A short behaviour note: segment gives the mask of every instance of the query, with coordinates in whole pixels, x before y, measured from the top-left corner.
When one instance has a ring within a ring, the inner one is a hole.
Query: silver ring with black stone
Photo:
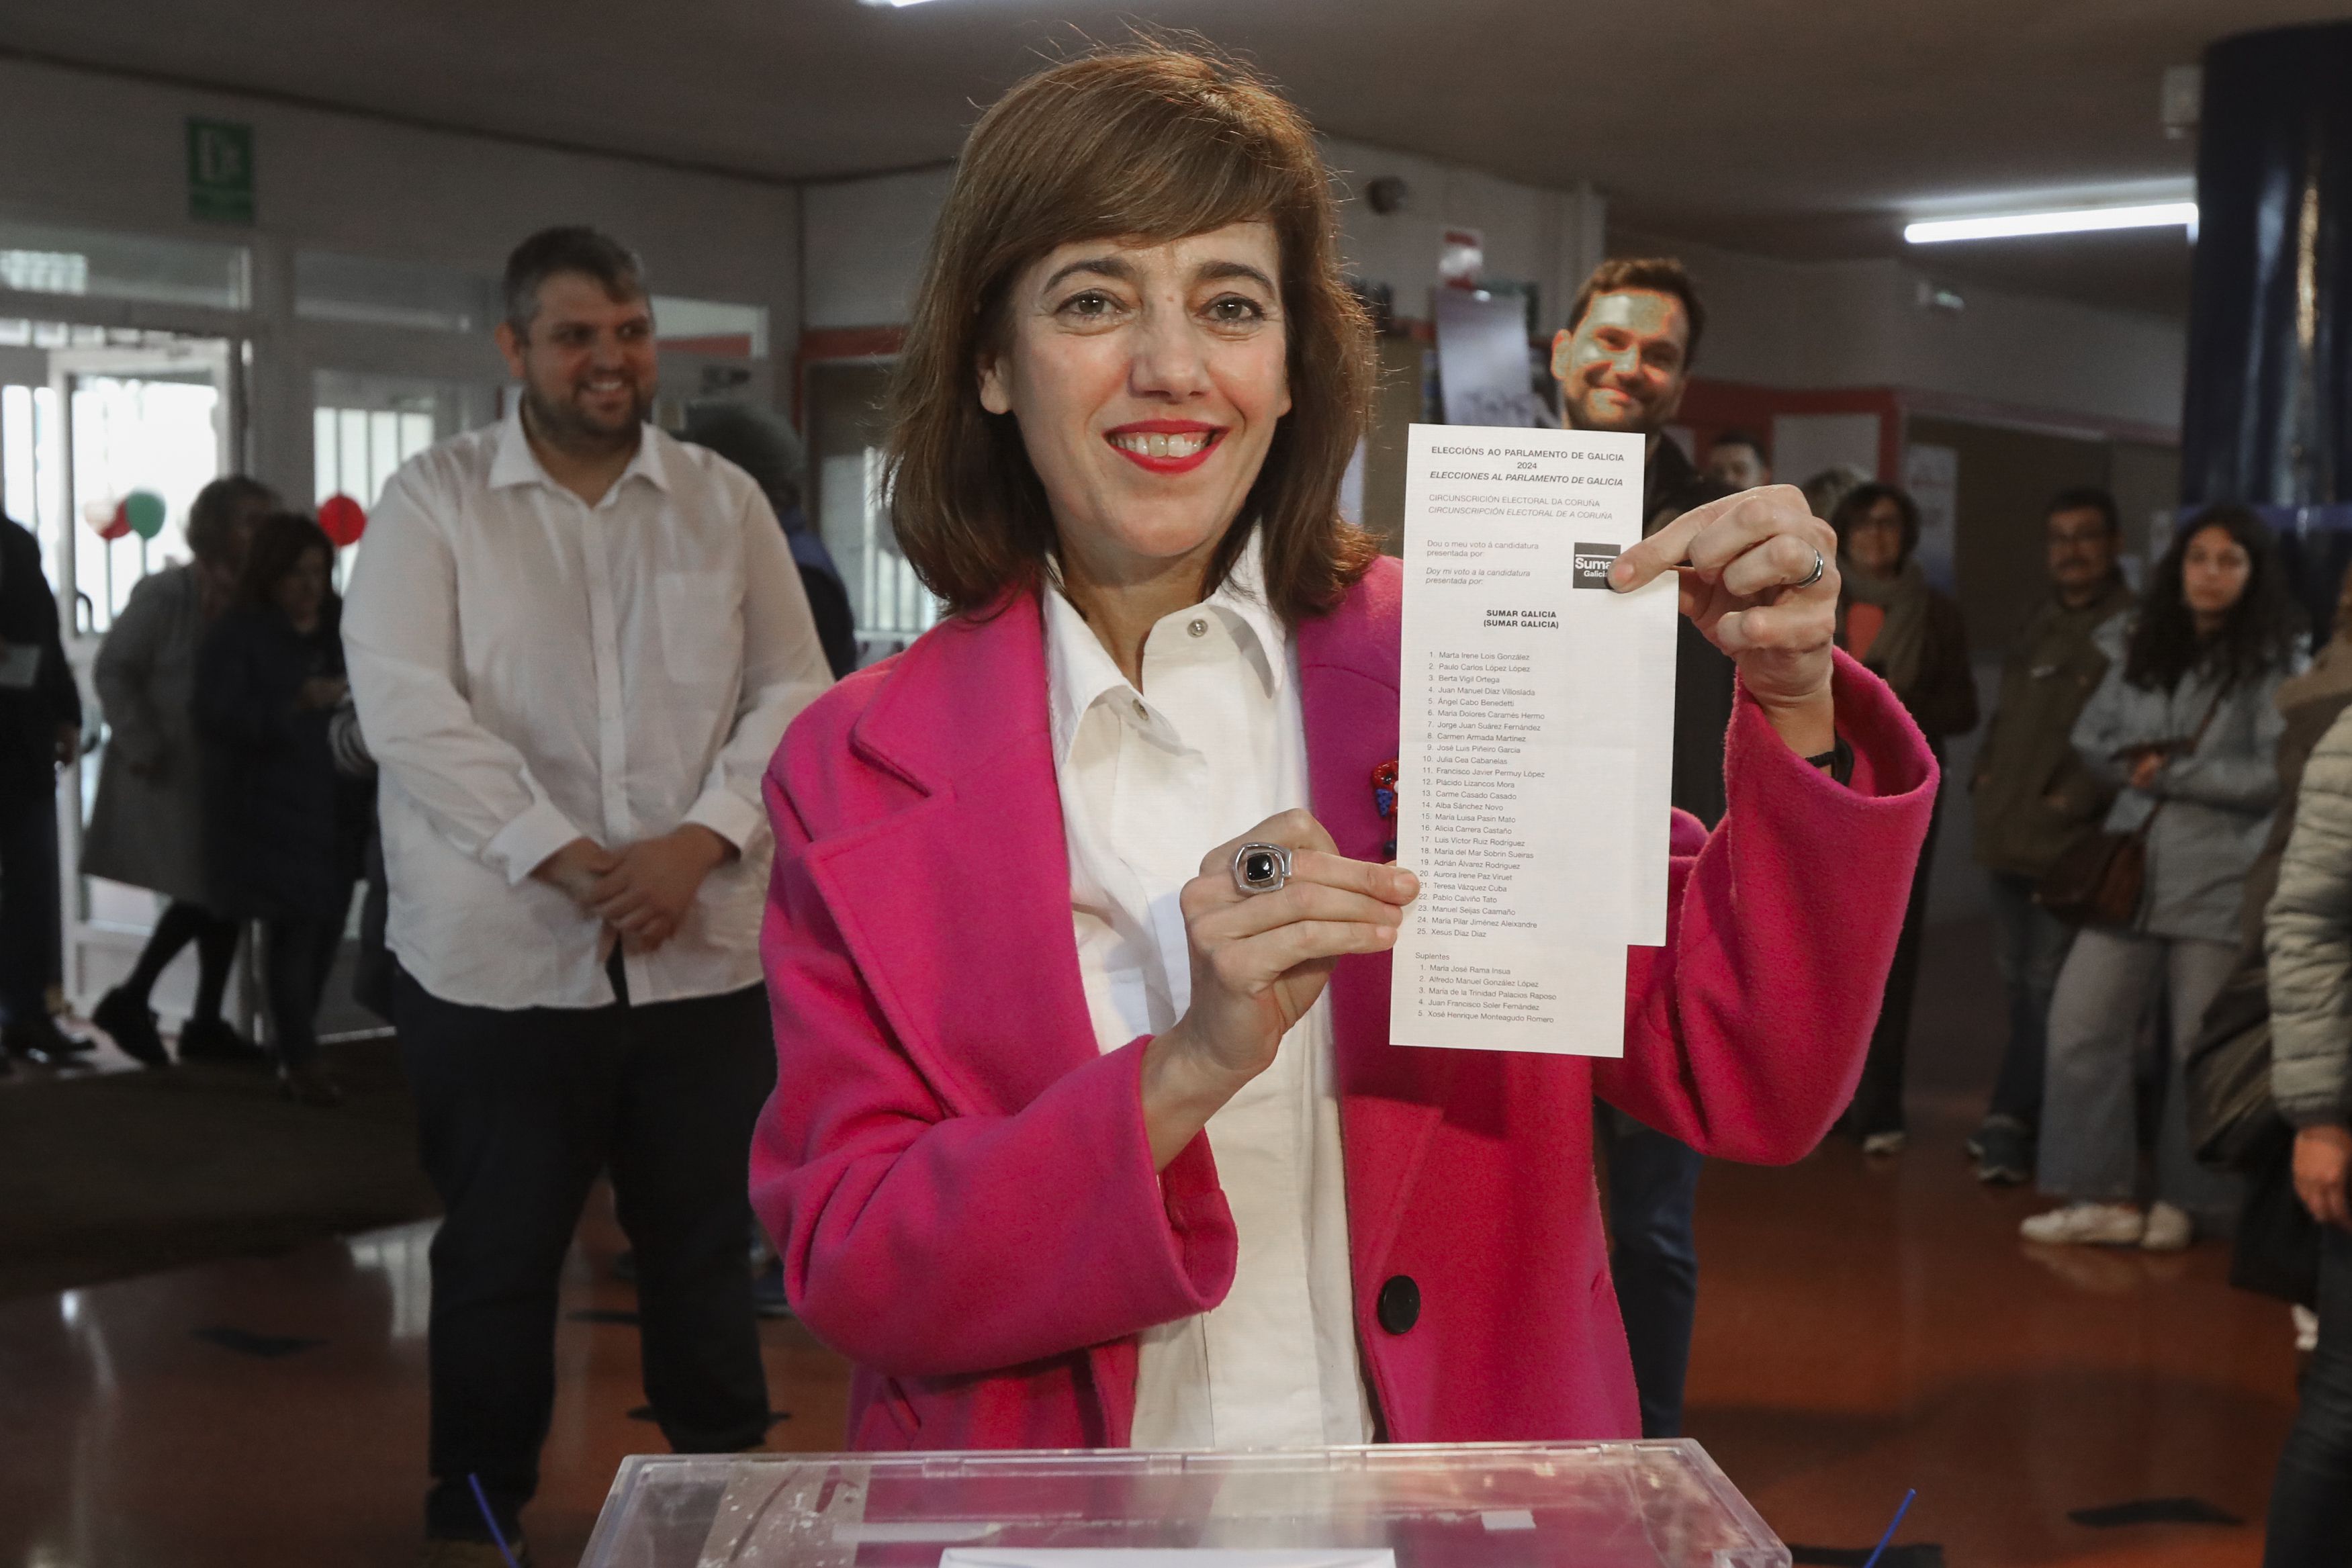
[[[1235,852],[1232,869],[1233,879],[1238,891],[1244,894],[1259,894],[1277,892],[1286,886],[1292,871],[1292,850],[1280,845],[1255,841],[1243,844]]]

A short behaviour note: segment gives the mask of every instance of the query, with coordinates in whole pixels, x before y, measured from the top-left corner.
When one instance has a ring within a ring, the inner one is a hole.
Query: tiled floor
[[[1979,1072],[1967,1058],[1987,1012],[1980,965],[1946,960],[1933,967],[1922,1014],[1912,1152],[1872,1164],[1843,1142],[1785,1171],[1713,1166],[1702,1187],[1703,1289],[1688,1425],[1788,1540],[1844,1548],[1872,1543],[1906,1486],[1921,1490],[1902,1539],[1941,1542],[1955,1568],[2043,1563],[2254,1564],[2269,1470],[2292,1411],[2293,1359],[2285,1308],[2229,1291],[2218,1248],[2171,1258],[2027,1249],[2013,1234],[2034,1198],[1977,1186],[1958,1149],[1976,1103],[1958,1087]],[[422,1368],[428,1226],[416,1225],[268,1259],[235,1261],[0,1305],[0,1568],[403,1568],[414,1555],[424,1433]],[[541,1498],[528,1519],[540,1563],[568,1568],[584,1542],[618,1459],[659,1439],[625,1413],[640,1403],[634,1329],[568,1317],[631,1304],[608,1268],[619,1239],[602,1201],[593,1204],[567,1278],[560,1396]],[[824,1450],[841,1440],[845,1369],[793,1324],[764,1327],[779,1447]],[[2068,1510],[2164,1496],[2198,1496],[2255,1522],[2094,1530],[2068,1521]]]

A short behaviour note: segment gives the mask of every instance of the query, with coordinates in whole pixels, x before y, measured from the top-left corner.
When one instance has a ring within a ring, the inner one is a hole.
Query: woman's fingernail
[[[1612,587],[1621,590],[1631,585],[1633,574],[1633,569],[1631,562],[1620,557],[1610,569],[1609,579]]]
[[[1399,899],[1403,902],[1409,902],[1417,897],[1419,890],[1418,879],[1412,873],[1400,869],[1394,873],[1392,883]]]

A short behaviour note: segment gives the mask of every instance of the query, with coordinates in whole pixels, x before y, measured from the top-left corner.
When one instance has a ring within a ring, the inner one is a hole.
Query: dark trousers
[[[1997,872],[1989,873],[1996,965],[2006,988],[2009,1006],[2009,1036],[1987,1115],[2011,1117],[2031,1131],[2040,1124],[2045,1082],[2049,1016],[2057,979],[2074,938],[2074,929],[2033,902],[2035,878]]]
[[[1941,801],[1939,790],[1915,875],[1863,1072],[1845,1120],[1849,1131],[1859,1136],[1904,1130],[1906,1062],[1930,876],[1940,827]]]
[[[402,972],[394,977],[394,1014],[419,1113],[422,1161],[447,1211],[431,1248],[429,1536],[488,1539],[467,1478],[477,1474],[506,1533],[533,1492],[553,1401],[558,1277],[592,1183],[608,1169],[621,1224],[635,1251],[645,1392],[669,1446],[680,1452],[738,1451],[763,1441],[770,1414],[747,1262],[749,1141],[775,1071],[764,989],[635,1007],[499,1010],[444,1002]]]
[[[274,918],[264,923],[261,956],[262,982],[268,1003],[272,1048],[283,1067],[299,1067],[312,1061],[320,1051],[315,1020],[341,943],[344,922],[338,917]]]
[[[142,1007],[147,1006],[152,988],[173,958],[193,941],[198,952],[199,976],[195,997],[188,1022],[209,1022],[217,1020],[242,926],[231,916],[218,915],[199,904],[175,899],[162,914],[133,970],[119,988]]]
[[[46,988],[61,970],[59,873],[55,791],[0,789],[0,1025],[47,1019]]]
[[[1697,1291],[1697,1262],[1694,1228],[1696,1194],[1704,1158],[1684,1144],[1605,1105],[1597,1124],[1599,1152],[1607,1164],[1612,1272],[1635,1380],[1645,1438],[1679,1436]]]
[[[2279,1460],[2268,1515],[2264,1568],[2312,1568],[2352,1563],[2352,1233],[2331,1228],[2324,1235],[2319,1289],[2320,1328],[2316,1352],[2302,1384],[2299,1412]]]

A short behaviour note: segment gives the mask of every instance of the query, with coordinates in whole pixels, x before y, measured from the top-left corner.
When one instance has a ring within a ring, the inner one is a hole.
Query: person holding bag
[[[2215,506],[2183,528],[2155,569],[2142,612],[2132,622],[2111,622],[2100,633],[2112,667],[2077,722],[2073,741],[2085,766],[2118,794],[2104,827],[2121,845],[2108,886],[2127,893],[2079,936],[2061,973],[2050,1016],[2047,1094],[2037,1159],[2042,1190],[2066,1201],[2021,1224],[2026,1240],[2182,1249],[2194,1238],[2192,1213],[2220,1214],[2232,1207],[2230,1179],[2200,1167],[2188,1146],[2182,1067],[2208,1007],[2234,967],[2242,884],[2267,836],[2279,789],[2275,756],[2283,725],[2273,697],[2296,661],[2298,628],[2271,534],[2245,507]],[[2138,1026],[2165,986],[2170,1041],[2153,1206],[2139,1207],[2133,1065]],[[2137,894],[2128,893],[2132,858],[2138,860]]]

